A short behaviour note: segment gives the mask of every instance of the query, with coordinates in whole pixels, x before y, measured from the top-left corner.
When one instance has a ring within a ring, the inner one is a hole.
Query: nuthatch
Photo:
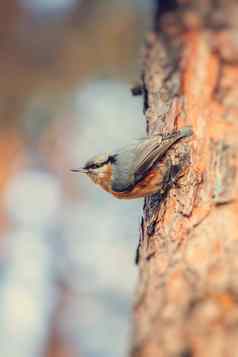
[[[163,190],[166,183],[170,177],[171,165],[163,158],[170,147],[178,140],[192,135],[192,131],[191,127],[185,127],[168,134],[159,134],[137,140],[133,143],[113,153],[107,153],[94,157],[90,160],[81,168],[70,170],[74,172],[86,173],[94,182],[102,187],[106,191],[119,198],[129,199],[143,197]]]

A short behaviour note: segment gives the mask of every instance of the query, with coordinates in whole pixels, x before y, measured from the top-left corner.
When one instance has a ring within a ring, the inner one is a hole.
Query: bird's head
[[[104,153],[106,154],[99,155],[94,157],[87,161],[85,165],[81,168],[75,169],[70,170],[74,172],[84,173],[88,175],[96,184],[104,185],[108,184],[109,177],[111,179],[112,168],[112,164],[115,160],[114,156],[108,155],[110,154]]]

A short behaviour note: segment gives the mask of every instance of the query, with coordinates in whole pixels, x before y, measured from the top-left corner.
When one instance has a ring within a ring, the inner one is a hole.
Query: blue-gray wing
[[[181,138],[193,135],[191,127],[185,127],[166,135],[159,134],[146,138],[137,140],[135,143],[119,151],[115,156],[115,163],[113,164],[112,175],[112,189],[117,192],[130,191],[134,186],[137,183],[144,178],[147,173],[175,142]]]
[[[113,191],[119,192],[130,191],[138,181],[139,181],[145,176],[148,171],[161,156],[161,146],[162,138],[160,134],[155,136],[138,140],[133,144],[121,150],[116,154],[115,159],[116,162],[113,164],[112,175],[112,187]]]

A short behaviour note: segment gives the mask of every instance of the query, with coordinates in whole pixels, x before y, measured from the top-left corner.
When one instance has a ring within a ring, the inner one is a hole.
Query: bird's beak
[[[69,171],[73,172],[86,173],[88,173],[88,170],[83,168],[80,168],[76,169],[72,169]]]

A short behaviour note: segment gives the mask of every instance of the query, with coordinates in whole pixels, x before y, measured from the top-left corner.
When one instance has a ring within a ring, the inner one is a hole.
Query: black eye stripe
[[[90,163],[92,164],[88,164],[83,168],[88,169],[94,169],[99,168],[105,164],[103,163],[98,164],[100,163]]]
[[[103,162],[102,164],[92,164],[90,167],[90,168],[95,169],[100,167],[103,166]]]
[[[103,162],[98,162],[100,163],[95,162],[91,162],[85,165],[87,166],[83,167],[86,169],[96,169],[101,167],[109,163],[112,163],[116,161],[116,158],[113,156],[109,156],[108,159]]]

